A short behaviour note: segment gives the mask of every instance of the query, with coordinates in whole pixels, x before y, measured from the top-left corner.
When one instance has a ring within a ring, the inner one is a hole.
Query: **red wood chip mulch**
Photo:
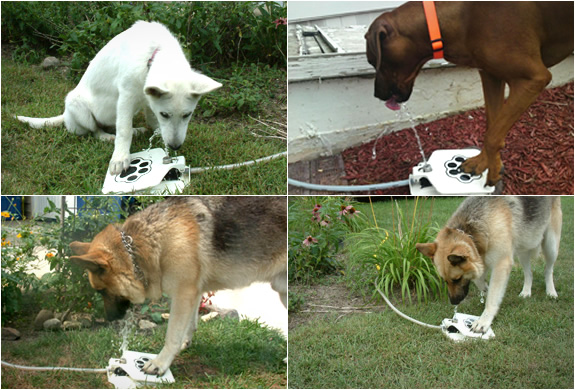
[[[503,176],[503,194],[527,195],[536,194],[555,194],[572,195],[574,188],[574,118],[573,101],[574,87],[572,82],[563,86],[544,91],[539,97],[512,127],[506,138],[506,145],[501,154],[505,172]],[[412,128],[408,128],[382,137],[377,141],[376,158],[372,160],[372,152],[374,141],[361,146],[347,149],[342,154],[345,164],[346,174],[344,178],[354,185],[388,182],[407,179],[413,167],[422,160]],[[416,126],[427,159],[434,150],[466,148],[472,146],[481,147],[485,126],[485,111],[481,108]],[[373,191],[374,194],[409,194],[409,188],[406,186],[384,191]]]

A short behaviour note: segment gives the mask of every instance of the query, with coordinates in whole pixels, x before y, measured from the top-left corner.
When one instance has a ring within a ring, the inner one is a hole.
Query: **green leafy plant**
[[[37,62],[48,52],[58,52],[62,55],[71,55],[70,67],[74,78],[79,78],[94,55],[113,37],[128,28],[137,20],[157,21],[163,23],[176,35],[195,66],[203,70],[209,63],[221,68],[237,62],[263,63],[285,67],[287,46],[287,3],[247,1],[225,2],[209,2],[91,2],[87,3],[67,2],[8,2],[2,4],[2,43],[15,44],[14,58],[20,61]]]
[[[344,198],[330,197],[304,197],[295,199],[290,203],[289,214],[290,227],[289,236],[289,281],[309,282],[323,275],[331,273],[342,267],[337,257],[346,235],[350,232],[359,230],[365,223],[365,216],[356,209],[353,204]]]
[[[349,259],[348,276],[353,286],[359,291],[372,291],[372,295],[377,298],[378,294],[373,285],[375,279],[379,288],[388,296],[393,296],[396,289],[400,290],[402,300],[412,302],[412,292],[416,297],[418,302],[425,301],[432,297],[445,295],[445,286],[438,274],[431,260],[424,257],[415,247],[416,243],[433,241],[437,228],[432,227],[429,221],[431,212],[426,218],[418,207],[419,199],[416,199],[410,220],[396,203],[395,206],[393,227],[391,231],[375,226],[349,236],[349,244],[348,249]]]
[[[290,313],[294,313],[300,311],[304,305],[305,301],[305,299],[303,295],[290,291],[288,293],[288,312]]]
[[[136,203],[127,198],[103,196],[81,197],[84,202],[82,207],[75,213],[67,208],[66,203],[59,207],[49,199],[49,206],[45,208],[44,215],[33,221],[28,221],[18,227],[9,229],[2,225],[2,307],[3,313],[2,320],[9,319],[21,311],[24,294],[30,295],[41,306],[58,310],[90,311],[96,310],[103,314],[101,297],[90,286],[84,274],[84,270],[71,263],[68,258],[71,254],[69,246],[71,241],[89,241],[109,223],[117,223],[128,214],[156,200],[156,197],[140,197],[140,202]],[[47,260],[51,271],[38,278],[30,271],[39,260]],[[13,216],[7,212],[2,212],[3,220],[11,220]],[[43,259],[39,258],[39,253],[47,253]],[[44,251],[38,252],[41,247]]]
[[[26,232],[18,233],[18,237],[22,243],[16,247],[8,238],[6,233],[2,232],[1,241],[1,271],[2,285],[1,289],[2,301],[2,322],[6,316],[10,317],[21,310],[23,293],[37,286],[38,280],[34,275],[29,273],[29,262],[35,258],[33,254],[34,244],[34,238],[30,232]],[[12,215],[7,212],[2,212],[2,219],[12,219]]]

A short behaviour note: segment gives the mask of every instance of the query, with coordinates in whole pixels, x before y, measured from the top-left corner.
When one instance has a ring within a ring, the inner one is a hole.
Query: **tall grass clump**
[[[412,212],[405,213],[395,201],[392,212],[392,225],[391,230],[379,227],[376,220],[374,226],[348,236],[348,244],[347,251],[349,255],[347,274],[348,281],[357,292],[366,295],[366,291],[370,291],[372,296],[379,297],[373,283],[376,281],[379,288],[388,296],[395,296],[398,289],[402,300],[412,302],[413,293],[418,302],[427,301],[432,297],[445,296],[445,287],[431,260],[424,257],[415,247],[416,243],[433,241],[438,229],[430,223],[432,207],[426,212],[420,204],[425,201],[416,198]]]

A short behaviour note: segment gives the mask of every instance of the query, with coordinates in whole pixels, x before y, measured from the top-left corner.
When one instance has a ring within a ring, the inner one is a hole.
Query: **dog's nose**
[[[177,150],[183,145],[181,144],[168,144],[169,147],[173,150]]]

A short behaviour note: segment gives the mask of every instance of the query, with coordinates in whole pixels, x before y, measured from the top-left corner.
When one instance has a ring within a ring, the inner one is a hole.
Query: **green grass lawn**
[[[514,267],[500,311],[492,325],[496,338],[487,341],[452,342],[439,331],[418,326],[396,315],[389,309],[370,314],[348,314],[343,316],[338,313],[317,315],[293,328],[289,331],[289,388],[574,388],[573,368],[574,360],[573,339],[574,308],[573,303],[573,197],[563,197],[563,226],[561,248],[555,267],[554,279],[559,298],[555,300],[546,297],[543,276],[544,261],[538,258],[533,266],[534,280],[531,298],[523,299],[518,296],[523,284],[523,272],[519,265]],[[423,322],[438,325],[442,319],[453,315],[453,307],[446,300],[410,305],[395,298],[394,302],[401,311]],[[433,204],[433,221],[442,226],[462,200],[455,198],[436,198]],[[480,315],[483,309],[477,289],[473,285],[466,300],[459,305],[459,312]],[[380,227],[391,228],[391,212],[392,202],[374,202],[375,214]],[[413,211],[414,201],[410,199],[399,201],[406,214]],[[360,206],[360,210],[371,217],[371,210],[369,204]],[[432,207],[428,199],[422,207]],[[345,306],[346,302],[337,302],[336,306]]]
[[[174,384],[157,386],[161,388],[286,388],[286,365],[283,360],[286,355],[286,340],[278,331],[264,327],[254,321],[245,320],[216,319],[200,324],[190,348],[176,357],[170,368],[176,380]],[[119,358],[121,339],[118,331],[108,326],[102,329],[49,333],[41,332],[14,342],[2,341],[2,359],[11,363],[32,366],[57,366],[95,368],[105,368],[110,358]],[[63,372],[34,372],[2,367],[2,388],[115,388],[107,379],[106,374]],[[140,352],[159,353],[164,341],[166,324],[149,333],[141,333],[133,336],[128,348]]]
[[[2,193],[14,195],[35,194],[100,194],[113,150],[113,143],[101,141],[92,136],[79,137],[66,131],[64,127],[41,129],[32,129],[15,119],[14,115],[37,117],[52,117],[63,113],[65,95],[76,86],[59,71],[42,71],[39,67],[17,64],[6,58],[2,58]],[[186,141],[177,154],[186,157],[186,165],[193,167],[217,166],[253,160],[287,150],[285,140],[253,136],[253,132],[260,134],[270,129],[247,116],[239,116],[199,120],[196,115],[190,122]],[[191,185],[184,190],[184,194],[286,194],[286,157],[271,161],[227,171],[212,171],[191,175]],[[132,154],[149,147],[150,132],[134,136],[131,148]],[[281,85],[277,82],[279,93],[270,93],[271,100],[262,101],[261,105],[275,107],[284,98]],[[143,115],[139,114],[135,121],[135,127],[145,126]],[[226,87],[226,80],[220,80],[225,86],[213,94],[231,93]],[[278,72],[260,68],[260,72],[270,72],[269,78],[276,77]],[[162,141],[156,138],[152,147],[163,147]],[[271,110],[267,107],[261,111],[266,113]],[[273,121],[279,119],[274,114]],[[267,78],[259,74],[260,79]]]

